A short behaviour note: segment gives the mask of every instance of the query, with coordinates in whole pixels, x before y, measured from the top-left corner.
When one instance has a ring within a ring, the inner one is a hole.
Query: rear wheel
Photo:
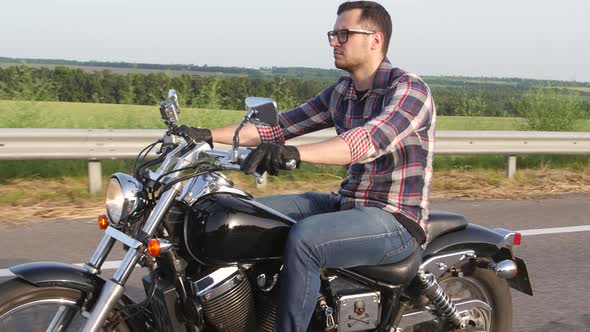
[[[471,300],[479,300],[484,302],[492,308],[491,312],[482,308],[474,308],[469,311],[474,320],[476,326],[468,329],[468,331],[507,332],[512,331],[512,303],[510,289],[505,280],[498,277],[491,271],[487,269],[475,268],[471,274],[459,277],[448,274],[443,275],[438,281],[441,286],[454,303]],[[443,331],[448,331],[449,327],[438,321],[431,321],[404,330],[404,332]],[[424,301],[420,304],[431,306],[424,297]]]
[[[79,331],[86,319],[82,313],[81,305],[85,296],[81,291],[75,289],[62,287],[38,287],[30,284],[20,279],[13,279],[0,284],[0,331]],[[106,330],[124,332],[130,330],[123,320],[122,321],[110,327]]]

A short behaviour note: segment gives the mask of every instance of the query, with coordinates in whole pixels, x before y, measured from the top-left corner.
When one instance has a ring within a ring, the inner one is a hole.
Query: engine
[[[247,278],[237,267],[225,267],[219,269],[194,283],[195,290],[203,305],[203,309],[206,320],[219,331],[253,331],[256,324],[254,300],[252,290]]]
[[[279,299],[279,284],[277,280],[277,275],[250,273],[258,276],[251,283],[247,275],[236,267],[223,267],[195,282],[194,288],[203,306],[204,315],[208,323],[218,331],[272,331],[277,315],[277,306]],[[330,276],[325,282],[323,288],[326,294],[319,294],[317,307],[312,320],[312,326],[322,327],[322,331],[328,325],[337,325],[340,332],[374,330],[379,325],[381,313],[381,296],[380,292],[341,276]]]

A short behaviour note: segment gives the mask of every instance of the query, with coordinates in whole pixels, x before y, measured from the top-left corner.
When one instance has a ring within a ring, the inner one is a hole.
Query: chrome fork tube
[[[96,303],[85,324],[81,331],[84,332],[99,332],[105,320],[114,306],[124,293],[125,288],[111,280],[107,280],[104,285],[99,298]]]
[[[95,332],[99,331],[107,317],[123,294],[125,289],[123,285],[125,284],[132,272],[135,266],[145,249],[145,246],[137,248],[130,248],[122,262],[112,278],[106,282],[95,305],[82,330],[84,332]],[[170,189],[162,194],[160,199],[154,208],[142,230],[146,237],[151,237],[155,231],[160,221],[169,208],[180,191],[182,187],[182,183],[178,183]]]
[[[96,274],[100,273],[101,267],[116,241],[115,239],[108,234],[106,232],[90,260],[86,263],[87,269],[91,272]]]

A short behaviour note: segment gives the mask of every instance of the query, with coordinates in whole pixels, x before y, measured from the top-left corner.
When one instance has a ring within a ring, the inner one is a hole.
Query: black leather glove
[[[210,130],[205,128],[196,128],[183,125],[176,129],[176,132],[182,135],[185,135],[193,139],[194,141],[199,142],[205,141],[213,148],[212,136]]]
[[[241,165],[241,170],[247,174],[251,174],[255,171],[260,174],[262,174],[266,171],[271,175],[278,175],[280,169],[287,169],[285,165],[287,161],[292,159],[296,161],[297,168],[299,166],[300,160],[299,152],[295,146],[282,145],[271,143],[261,143],[248,156]]]

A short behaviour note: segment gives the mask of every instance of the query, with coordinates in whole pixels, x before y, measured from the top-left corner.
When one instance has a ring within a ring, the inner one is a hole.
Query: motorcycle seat
[[[401,261],[392,264],[372,266],[360,266],[349,269],[352,271],[373,279],[397,285],[405,285],[412,281],[416,274],[422,261],[422,249],[419,247],[414,253]],[[447,233],[463,229],[469,224],[464,216],[443,211],[432,211],[429,215],[429,221],[427,225],[427,235],[428,233],[427,243],[436,238]]]
[[[429,213],[429,217],[427,225],[427,239],[426,243],[429,243],[433,240],[442,235],[455,231],[463,229],[469,224],[463,215],[455,214],[449,212],[443,211],[432,211]]]
[[[422,260],[422,249],[418,248],[408,257],[398,262],[392,264],[372,266],[360,266],[348,269],[350,270],[372,279],[385,282],[390,284],[401,285],[409,284],[417,273]]]

